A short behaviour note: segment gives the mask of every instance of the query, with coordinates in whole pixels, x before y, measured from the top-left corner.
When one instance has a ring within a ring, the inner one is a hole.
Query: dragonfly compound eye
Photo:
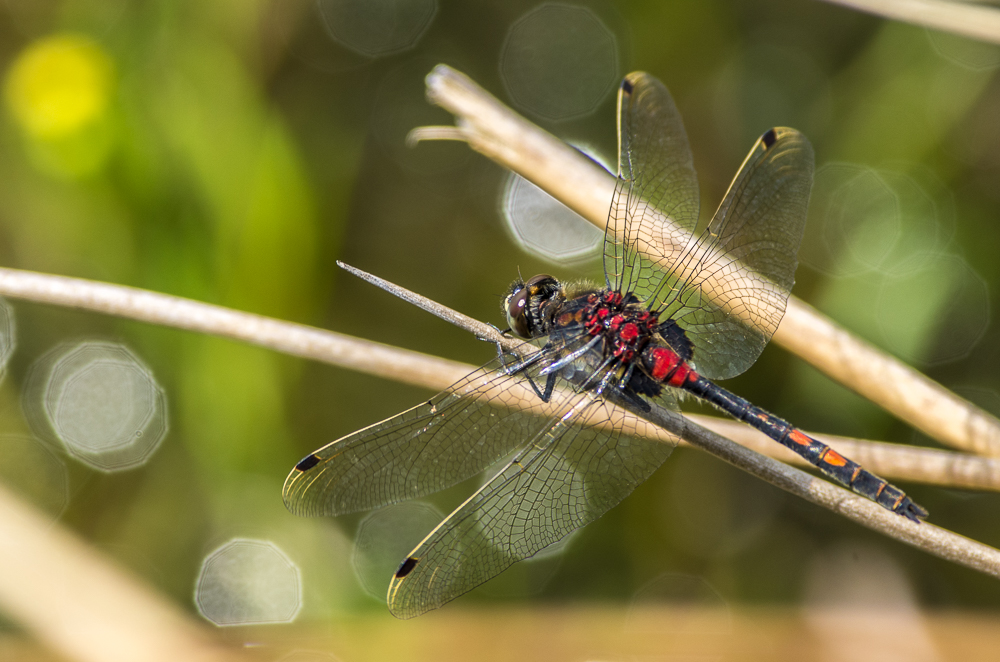
[[[518,337],[528,339],[530,336],[528,325],[527,304],[531,289],[522,283],[515,283],[510,294],[505,298],[505,311],[509,327]]]
[[[511,330],[520,338],[528,339],[547,333],[543,317],[542,308],[561,297],[562,287],[556,279],[546,274],[539,274],[524,282],[516,281],[512,284],[503,306]]]

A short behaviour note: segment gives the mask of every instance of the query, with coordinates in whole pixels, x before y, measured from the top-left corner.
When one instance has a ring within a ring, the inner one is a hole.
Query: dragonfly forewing
[[[618,107],[619,179],[612,202],[606,231],[604,264],[609,286],[620,291],[635,292],[641,296],[653,286],[638,262],[639,251],[659,257],[656,262],[670,264],[675,253],[689,241],[699,218],[699,189],[691,151],[681,116],[668,90],[660,81],[642,71],[627,75],[619,90]],[[642,218],[648,214],[664,221],[656,225],[635,223],[634,219]]]
[[[537,374],[548,361],[538,361],[523,370],[511,370],[521,362],[520,354],[505,353],[424,403],[324,446],[299,462],[286,479],[283,490],[284,503],[292,513],[309,516],[336,515],[367,510],[437,492],[473,476],[502,459],[536,435],[569,396],[565,389],[555,389],[549,402],[542,402],[529,380],[541,390],[546,380]]]
[[[813,177],[813,151],[807,139],[794,129],[778,128],[768,131],[752,148],[711,221],[703,227],[698,225],[698,187],[685,131],[674,101],[665,87],[649,74],[635,73],[626,77],[619,94],[619,144],[620,174],[611,207],[605,241],[605,266],[611,286],[633,293],[663,319],[672,319],[684,328],[693,346],[697,370],[712,379],[725,379],[744,372],[755,361],[781,321],[793,282]]]

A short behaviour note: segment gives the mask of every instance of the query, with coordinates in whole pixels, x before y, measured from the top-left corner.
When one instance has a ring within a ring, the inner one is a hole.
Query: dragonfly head
[[[544,304],[561,295],[562,287],[554,277],[544,274],[539,274],[525,282],[519,278],[511,285],[502,305],[508,323],[514,334],[521,338],[528,339],[547,334],[541,311]]]

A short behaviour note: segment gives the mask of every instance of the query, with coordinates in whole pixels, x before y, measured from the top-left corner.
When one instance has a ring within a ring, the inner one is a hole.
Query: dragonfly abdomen
[[[641,354],[641,358],[645,371],[656,381],[677,388],[681,387],[688,381],[696,380],[700,377],[679,354],[668,347],[658,345],[654,345],[646,348]]]
[[[927,511],[910,499],[903,491],[874,474],[864,469],[857,463],[841,455],[825,444],[811,437],[782,419],[756,406],[700,376],[683,382],[683,388],[702,399],[718,407],[734,418],[753,427],[802,457],[842,485],[890,510],[915,521],[927,516]]]

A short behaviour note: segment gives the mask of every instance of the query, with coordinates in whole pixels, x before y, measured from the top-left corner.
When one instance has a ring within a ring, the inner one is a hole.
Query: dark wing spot
[[[304,472],[316,466],[321,460],[316,454],[310,454],[301,460],[295,467],[296,470]]]
[[[395,578],[402,578],[406,576],[414,569],[418,562],[417,558],[409,557],[401,563],[395,574]]]
[[[770,148],[776,141],[777,137],[774,129],[772,128],[764,134],[763,133],[762,140],[764,143],[766,148]]]
[[[627,78],[625,78],[622,83],[621,86],[622,91],[627,94],[631,94],[633,90],[633,85],[631,81]]]

